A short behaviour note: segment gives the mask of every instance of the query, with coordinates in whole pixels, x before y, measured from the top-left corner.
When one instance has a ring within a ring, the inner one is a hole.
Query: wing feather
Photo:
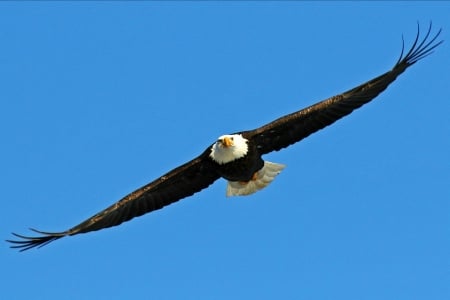
[[[109,207],[98,213],[72,228],[66,231],[60,232],[46,232],[30,229],[41,236],[33,237],[12,233],[21,240],[8,240],[8,242],[13,243],[12,248],[17,248],[23,251],[36,247],[40,247],[65,236],[72,235],[94,231],[118,225],[131,219],[161,208],[191,195],[207,187],[220,177],[216,172],[212,162],[208,157],[209,153],[207,149],[203,154],[191,161],[171,171],[152,182],[144,186],[129,194]]]
[[[404,42],[400,57],[394,67],[389,71],[367,82],[341,94],[337,95],[306,108],[280,118],[266,125],[254,130],[243,132],[244,136],[253,139],[261,154],[265,154],[270,152],[279,150],[295,143],[305,138],[311,134],[331,124],[372,100],[382,92],[401,74],[409,67],[421,59],[431,54],[433,50],[444,41],[436,41],[442,30],[440,30],[430,38],[432,25],[431,23],[424,38],[419,42],[420,34],[419,25],[415,40],[407,54],[403,57],[404,49]]]

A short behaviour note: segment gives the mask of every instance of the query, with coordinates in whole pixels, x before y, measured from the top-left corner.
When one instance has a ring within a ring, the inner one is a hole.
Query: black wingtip
[[[406,67],[410,66],[427,56],[433,53],[433,50],[441,44],[443,43],[443,40],[436,40],[440,35],[442,31],[442,28],[439,29],[436,34],[431,37],[430,36],[432,29],[432,22],[429,23],[428,29],[424,37],[420,41],[420,36],[421,34],[419,21],[417,27],[417,33],[413,44],[409,51],[403,57],[404,51],[404,40],[402,35],[402,49],[401,54],[395,66],[403,65]]]
[[[30,228],[34,232],[41,234],[41,236],[33,237],[21,235],[16,233],[11,233],[16,237],[21,240],[5,240],[12,244],[9,248],[14,248],[19,250],[20,252],[34,248],[39,248],[48,244],[49,243],[54,241],[65,236],[67,233],[55,233],[45,232]]]

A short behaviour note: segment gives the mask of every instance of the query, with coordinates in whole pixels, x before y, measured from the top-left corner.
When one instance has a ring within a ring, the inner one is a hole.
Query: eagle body
[[[217,170],[220,176],[225,179],[229,181],[238,182],[246,182],[251,181],[255,173],[263,168],[264,164],[264,160],[255,151],[251,151],[243,157],[227,163],[217,165]]]
[[[32,229],[40,236],[28,236],[12,233],[21,240],[6,240],[22,251],[36,247],[40,247],[60,238],[103,229],[119,225],[131,219],[162,208],[205,189],[221,177],[228,181],[226,192],[227,196],[249,195],[269,185],[283,169],[284,165],[263,160],[262,156],[274,151],[278,151],[302,140],[312,134],[334,123],[375,98],[389,86],[401,74],[418,61],[427,56],[444,41],[437,40],[442,30],[431,36],[432,23],[422,39],[418,26],[416,38],[406,54],[403,43],[400,56],[392,69],[368,81],[341,94],[333,96],[303,109],[281,117],[258,128],[233,134],[222,135],[199,156],[159,177],[155,180],[132,192],[110,206],[68,230],[57,232],[45,232]]]
[[[249,140],[243,137],[239,132],[238,134],[225,135],[218,138],[217,142],[212,145],[211,150],[210,157],[217,166],[217,171],[221,177],[229,181],[239,181],[243,182],[250,181],[255,173],[263,167],[264,163],[254,143],[249,142]]]
[[[246,132],[228,135],[224,135],[218,138],[217,142],[212,145],[209,157],[216,166],[215,168],[220,176],[228,181],[226,195],[230,196],[249,195],[265,187],[272,182],[276,175],[278,175],[285,166],[281,164],[272,163],[263,160],[260,153],[258,144],[254,142],[250,135],[246,138]]]

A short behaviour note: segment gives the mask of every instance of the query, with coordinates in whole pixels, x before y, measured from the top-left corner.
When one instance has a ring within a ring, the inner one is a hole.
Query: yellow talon
[[[256,181],[258,178],[258,172],[255,172],[252,176],[251,180],[249,181],[239,181],[240,184],[244,186],[245,185],[246,185],[251,181]]]

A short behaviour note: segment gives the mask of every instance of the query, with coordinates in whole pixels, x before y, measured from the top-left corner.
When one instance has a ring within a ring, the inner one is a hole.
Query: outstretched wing
[[[22,240],[7,240],[14,244],[11,248],[18,248],[22,251],[36,247],[40,247],[65,236],[94,231],[118,225],[131,219],[161,208],[191,195],[207,187],[220,177],[216,172],[212,162],[208,157],[209,153],[207,149],[203,154],[191,161],[173,170],[154,181],[136,190],[109,207],[70,229],[62,232],[44,232],[32,229],[34,231],[40,234],[40,236],[34,237],[25,236],[13,233],[17,237]]]
[[[372,100],[383,91],[401,74],[409,67],[421,59],[432,53],[432,51],[444,41],[436,41],[441,32],[441,29],[432,37],[430,36],[431,30],[431,22],[427,32],[423,39],[419,41],[420,34],[419,27],[417,33],[414,43],[404,57],[404,43],[401,54],[393,69],[363,84],[341,94],[337,95],[301,110],[280,118],[266,125],[254,130],[248,131],[241,133],[247,138],[252,139],[257,146],[261,154],[265,154],[273,151],[277,151],[301,140],[313,133],[331,124]]]

